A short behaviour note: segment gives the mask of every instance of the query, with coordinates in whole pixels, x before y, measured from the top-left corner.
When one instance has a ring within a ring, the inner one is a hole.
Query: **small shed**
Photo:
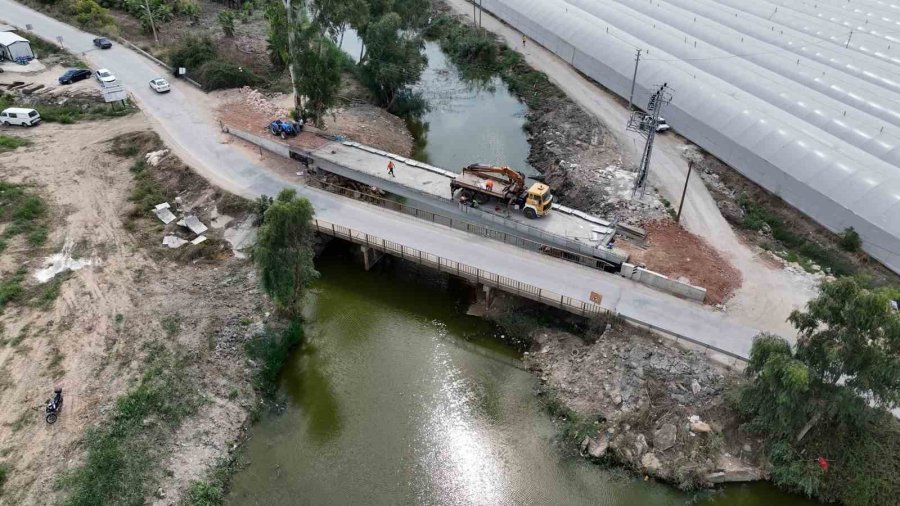
[[[30,46],[30,42],[26,39],[12,32],[0,32],[0,59],[13,60],[23,57],[29,59],[34,58],[34,54]]]

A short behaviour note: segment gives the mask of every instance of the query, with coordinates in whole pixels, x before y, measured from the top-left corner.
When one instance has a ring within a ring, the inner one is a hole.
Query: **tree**
[[[864,289],[856,279],[847,277],[822,285],[819,296],[808,304],[806,311],[793,311],[788,320],[799,330],[799,336],[796,357],[808,365],[814,381],[830,386],[836,386],[841,382],[856,394],[869,399],[878,407],[893,408],[900,404],[900,315],[891,304],[900,299],[900,291],[885,288],[874,290]]]
[[[321,126],[326,110],[330,108],[335,104],[341,83],[342,69],[345,56],[332,40],[321,33],[315,23],[309,22],[305,28],[300,28],[302,35],[298,37],[297,48],[293,60],[296,68],[303,69],[295,82],[297,94],[306,97],[305,109],[316,121],[317,125]]]
[[[283,69],[287,68],[290,61],[290,55],[288,35],[289,29],[287,10],[280,0],[275,0],[268,3],[265,12],[265,17],[268,23],[267,40],[269,57],[272,64],[278,69]]]
[[[365,24],[369,17],[369,6],[367,0],[313,0],[311,4],[314,20],[323,27],[325,33],[336,45],[341,46],[343,34],[347,26],[356,26]]]
[[[222,29],[225,36],[230,38],[234,36],[235,32],[235,22],[236,16],[234,11],[229,9],[221,11],[218,15],[218,21]]]
[[[367,26],[363,39],[368,50],[364,60],[360,62],[361,75],[364,82],[384,106],[391,109],[400,95],[412,84],[418,81],[427,63],[427,59],[422,53],[423,43],[420,37],[403,30],[404,23],[400,16],[393,12],[385,15],[375,22]]]
[[[319,276],[314,266],[313,231],[311,224],[313,209],[308,200],[296,197],[296,191],[292,189],[284,189],[268,207],[263,218],[263,223],[259,230],[258,241],[254,251],[254,257],[260,274],[262,285],[280,311],[291,317],[300,316],[302,299],[306,286]]]

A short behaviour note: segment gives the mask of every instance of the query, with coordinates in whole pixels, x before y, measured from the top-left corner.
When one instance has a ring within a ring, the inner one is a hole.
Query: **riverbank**
[[[649,476],[686,490],[726,483],[755,481],[767,478],[761,438],[740,430],[740,421],[725,399],[738,378],[737,371],[712,361],[701,352],[688,350],[667,339],[613,318],[589,322],[577,321],[567,315],[546,314],[541,320],[534,317],[542,309],[510,296],[498,295],[489,310],[478,303],[472,310],[504,326],[513,337],[528,344],[523,361],[540,381],[539,395],[548,412],[557,423],[563,446],[595,462],[622,465],[644,476]]]

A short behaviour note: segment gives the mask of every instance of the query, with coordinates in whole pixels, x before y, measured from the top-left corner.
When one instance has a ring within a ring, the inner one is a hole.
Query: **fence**
[[[708,344],[684,335],[602,307],[596,304],[584,301],[490,272],[397,243],[318,219],[313,219],[317,232],[343,239],[413,262],[431,267],[444,272],[554,307],[588,318],[606,315],[613,315],[629,323],[672,338],[677,342],[684,341],[701,347],[705,349],[747,363],[747,357]]]
[[[595,304],[560,294],[471,266],[400,244],[314,218],[314,225],[319,232],[346,240],[423,265],[484,285],[568,311],[581,316],[591,317],[607,314],[609,311]]]

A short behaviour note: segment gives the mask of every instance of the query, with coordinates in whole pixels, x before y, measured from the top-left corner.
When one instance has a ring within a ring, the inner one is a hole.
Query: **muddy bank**
[[[637,472],[687,489],[723,483],[766,479],[764,461],[760,455],[761,441],[739,429],[739,420],[725,401],[729,388],[739,378],[735,371],[711,361],[701,353],[684,349],[671,341],[616,320],[586,322],[563,315],[549,315],[540,320],[528,314],[538,314],[539,307],[501,295],[488,310],[478,303],[473,311],[501,324],[513,334],[524,333],[523,341],[531,343],[524,355],[524,364],[542,381],[539,394],[559,426],[563,445],[587,458],[601,462],[623,465]]]

